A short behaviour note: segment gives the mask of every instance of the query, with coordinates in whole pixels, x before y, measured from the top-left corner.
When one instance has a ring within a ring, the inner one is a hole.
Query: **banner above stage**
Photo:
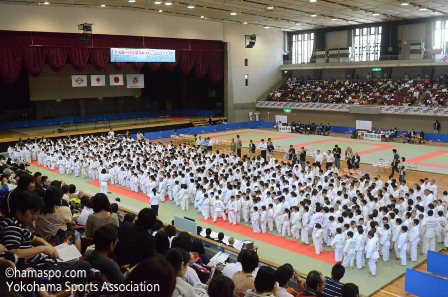
[[[150,49],[141,49],[119,48],[111,48],[111,62],[172,62],[176,62],[175,50]]]

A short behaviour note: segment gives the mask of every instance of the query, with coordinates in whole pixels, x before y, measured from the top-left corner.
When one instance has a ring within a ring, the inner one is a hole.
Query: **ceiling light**
[[[161,9],[157,12],[162,13],[164,11]]]
[[[100,5],[100,7],[107,7],[105,6],[107,5],[104,4]]]
[[[156,5],[159,5],[163,3],[161,2],[163,1],[158,0],[154,1],[155,6]]]
[[[199,17],[203,19],[206,17],[202,15],[202,16]]]
[[[137,1],[135,0],[128,0],[129,3],[133,3]]]
[[[51,3],[47,1],[42,3],[45,5],[49,5]]]
[[[298,26],[301,24],[298,22],[296,22],[295,25]]]
[[[244,21],[243,24],[246,25],[249,23],[246,21]]]
[[[311,17],[316,17],[318,15],[316,14],[310,14]]]
[[[332,18],[331,20],[333,21],[337,21],[337,18]]]
[[[230,15],[235,16],[237,15],[237,12],[230,12]]]
[[[190,5],[187,6],[188,9],[194,9],[195,7],[195,6],[190,4]]]
[[[400,5],[404,6],[408,6],[409,4],[410,3],[405,1],[400,3],[402,4]]]
[[[420,7],[419,10],[422,11],[426,11],[429,9],[425,7]]]
[[[316,0],[309,0],[310,3],[314,3],[318,1]]]
[[[269,29],[271,27],[269,26],[264,26],[265,29]]]
[[[167,1],[166,0],[164,4],[167,6],[171,6],[173,4],[172,1],[168,0]]]
[[[379,13],[375,12],[371,14],[374,16],[379,16],[381,14]]]
[[[274,8],[274,6],[267,6],[266,8],[269,10],[273,10]]]

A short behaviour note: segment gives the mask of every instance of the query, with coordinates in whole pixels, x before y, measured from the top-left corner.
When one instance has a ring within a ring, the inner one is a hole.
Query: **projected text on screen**
[[[176,62],[175,55],[175,50],[148,49],[140,49],[118,48],[111,48],[111,62]]]

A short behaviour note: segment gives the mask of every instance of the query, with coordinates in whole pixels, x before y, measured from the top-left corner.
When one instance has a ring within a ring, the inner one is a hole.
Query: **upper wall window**
[[[374,61],[379,60],[380,56],[381,42],[382,26],[372,26],[374,27],[358,28],[352,30],[352,48],[351,59],[355,61]]]
[[[302,34],[293,34],[292,39],[292,63],[294,64],[309,63],[313,52],[314,44],[314,33],[304,33]]]
[[[448,39],[448,20],[438,20],[433,23],[433,49],[442,49],[442,53],[448,53],[448,45],[447,47]]]

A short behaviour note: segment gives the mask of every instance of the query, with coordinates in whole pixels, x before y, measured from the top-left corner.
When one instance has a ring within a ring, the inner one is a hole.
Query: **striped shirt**
[[[17,249],[27,249],[33,247],[33,234],[20,223],[17,219],[13,218],[6,218],[0,222],[0,244],[3,244],[8,250]],[[46,263],[41,254],[38,254],[33,257],[27,260],[25,263],[35,268],[36,268]]]
[[[324,297],[340,297],[343,285],[343,284],[334,280],[329,277],[325,277],[325,288],[323,294]]]

